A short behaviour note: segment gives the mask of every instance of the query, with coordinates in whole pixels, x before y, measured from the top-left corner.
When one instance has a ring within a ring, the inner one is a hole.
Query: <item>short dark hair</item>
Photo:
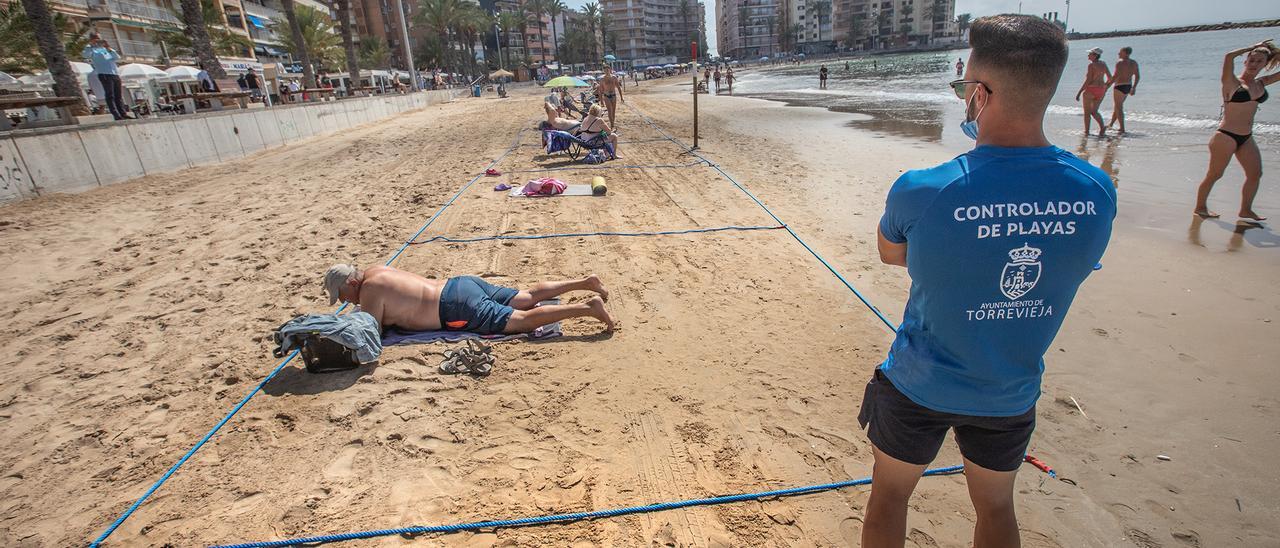
[[[1120,48],[1120,52],[1121,51],[1127,54],[1131,54],[1134,48],[1127,46]]]
[[[972,60],[982,68],[999,74],[1004,82],[1016,85],[1016,89],[1008,89],[1005,99],[1018,98],[1029,110],[1044,109],[1055,91],[1068,59],[1068,46],[1064,30],[1055,23],[1030,15],[1005,14],[978,18],[971,24],[969,32]]]

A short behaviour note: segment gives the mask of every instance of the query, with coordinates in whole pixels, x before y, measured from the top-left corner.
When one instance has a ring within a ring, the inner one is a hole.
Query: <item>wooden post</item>
[[[698,124],[698,98],[699,92],[697,84],[698,67],[697,60],[698,56],[697,49],[697,42],[691,42],[692,59],[691,64],[693,76],[693,144],[692,149],[697,149],[699,137]]]

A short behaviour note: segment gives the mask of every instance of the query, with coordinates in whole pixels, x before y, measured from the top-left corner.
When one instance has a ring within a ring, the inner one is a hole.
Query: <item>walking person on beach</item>
[[[609,126],[614,127],[618,99],[626,100],[623,98],[622,83],[619,78],[615,75],[611,66],[606,64],[604,68],[604,75],[597,81],[597,93],[599,94],[608,110]]]
[[[828,70],[826,66],[822,65],[819,72],[820,84],[820,89],[826,89],[826,84],[828,76]]]
[[[715,93],[719,94],[721,87],[721,82],[723,76],[718,66],[714,69],[713,77],[714,79]]]
[[[1215,183],[1219,180],[1233,154],[1245,173],[1239,219],[1248,222],[1260,222],[1266,220],[1251,208],[1258,190],[1262,171],[1261,154],[1252,133],[1254,118],[1260,105],[1268,100],[1269,96],[1266,86],[1280,80],[1280,71],[1259,77],[1260,72],[1280,67],[1280,49],[1269,39],[1257,44],[1228,52],[1224,58],[1221,75],[1223,103],[1221,124],[1209,141],[1210,157],[1208,171],[1199,187],[1194,213],[1205,218],[1216,218],[1220,215],[1209,210],[1207,201]],[[1246,54],[1242,72],[1237,76],[1234,71],[1236,58]]]
[[[1119,50],[1114,76],[1112,80],[1114,104],[1112,117],[1107,127],[1110,128],[1119,122],[1119,133],[1126,133],[1123,105],[1128,97],[1136,94],[1136,90],[1140,77],[1139,67],[1137,62],[1131,59],[1132,48],[1126,46]]]
[[[733,93],[733,82],[735,78],[732,68],[728,68],[726,72],[725,77],[728,89],[729,94],[732,95]]]
[[[890,189],[878,231],[878,249],[883,263],[907,267],[912,282],[901,325],[887,356],[866,387],[859,419],[875,449],[872,488],[863,521],[863,547],[903,547],[907,530],[908,502],[925,468],[934,460],[950,428],[964,458],[964,472],[976,519],[972,545],[984,548],[1020,546],[1014,499],[1015,478],[1033,433],[1045,351],[1049,348],[1080,285],[1091,272],[1107,246],[1116,209],[1114,184],[1104,172],[1047,141],[1043,128],[1045,114],[1068,59],[1068,44],[1060,26],[1031,15],[999,15],[977,19],[970,27],[971,52],[965,77],[950,84],[966,107],[962,130],[978,144],[973,150],[933,168],[905,172]]]
[[[1083,93],[1084,124],[1085,134],[1090,133],[1091,120],[1096,120],[1100,129],[1098,136],[1102,138],[1105,134],[1106,127],[1098,110],[1107,88],[1111,81],[1111,74],[1106,64],[1101,59],[1102,50],[1096,47],[1089,50],[1088,54],[1089,62],[1084,82],[1074,98],[1080,102]]]

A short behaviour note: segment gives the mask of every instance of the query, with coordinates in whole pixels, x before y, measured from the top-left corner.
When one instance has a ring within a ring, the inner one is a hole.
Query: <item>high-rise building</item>
[[[773,55],[783,51],[780,40],[781,30],[786,28],[789,20],[785,0],[717,0],[717,17],[718,51],[720,56],[744,60]]]
[[[351,0],[352,8],[352,16],[355,21],[355,26],[357,41],[362,37],[375,37],[383,42],[388,48],[391,67],[408,70],[408,64],[404,57],[403,36],[396,1],[401,2],[409,32],[409,48],[411,52],[415,49],[426,31],[421,27],[415,29],[413,19],[417,12],[417,2],[410,0]]]
[[[857,49],[874,49],[923,45],[931,43],[957,41],[959,36],[955,22],[955,0],[836,0],[833,11],[835,40],[846,47]]]
[[[705,3],[688,0],[602,0],[602,9],[611,22],[607,30],[606,52],[611,53],[620,60],[629,61],[635,66],[671,62],[682,62],[690,60],[692,56],[691,43],[706,40],[700,35],[705,26]]]

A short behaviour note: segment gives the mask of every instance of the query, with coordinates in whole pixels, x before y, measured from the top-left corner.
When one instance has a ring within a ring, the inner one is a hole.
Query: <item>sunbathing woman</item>
[[[1270,39],[1257,44],[1229,52],[1224,59],[1221,76],[1223,97],[1222,120],[1217,131],[1213,133],[1209,142],[1210,159],[1207,173],[1199,187],[1194,213],[1205,218],[1215,218],[1220,216],[1208,209],[1207,200],[1214,184],[1220,179],[1233,154],[1244,170],[1245,180],[1242,190],[1242,203],[1238,214],[1240,221],[1259,222],[1266,219],[1253,211],[1252,204],[1258,190],[1262,171],[1260,151],[1252,133],[1254,118],[1260,105],[1269,98],[1266,86],[1280,80],[1280,72],[1259,77],[1259,72],[1280,66],[1280,47],[1275,46]],[[1235,58],[1247,53],[1240,76],[1234,73]]]
[[[606,120],[601,117],[604,111],[603,107],[598,103],[592,105],[588,111],[588,115],[583,119],[581,125],[576,134],[580,138],[584,140],[593,140],[603,135],[613,147],[613,159],[622,159],[618,154],[618,143],[616,134],[609,125]]]

